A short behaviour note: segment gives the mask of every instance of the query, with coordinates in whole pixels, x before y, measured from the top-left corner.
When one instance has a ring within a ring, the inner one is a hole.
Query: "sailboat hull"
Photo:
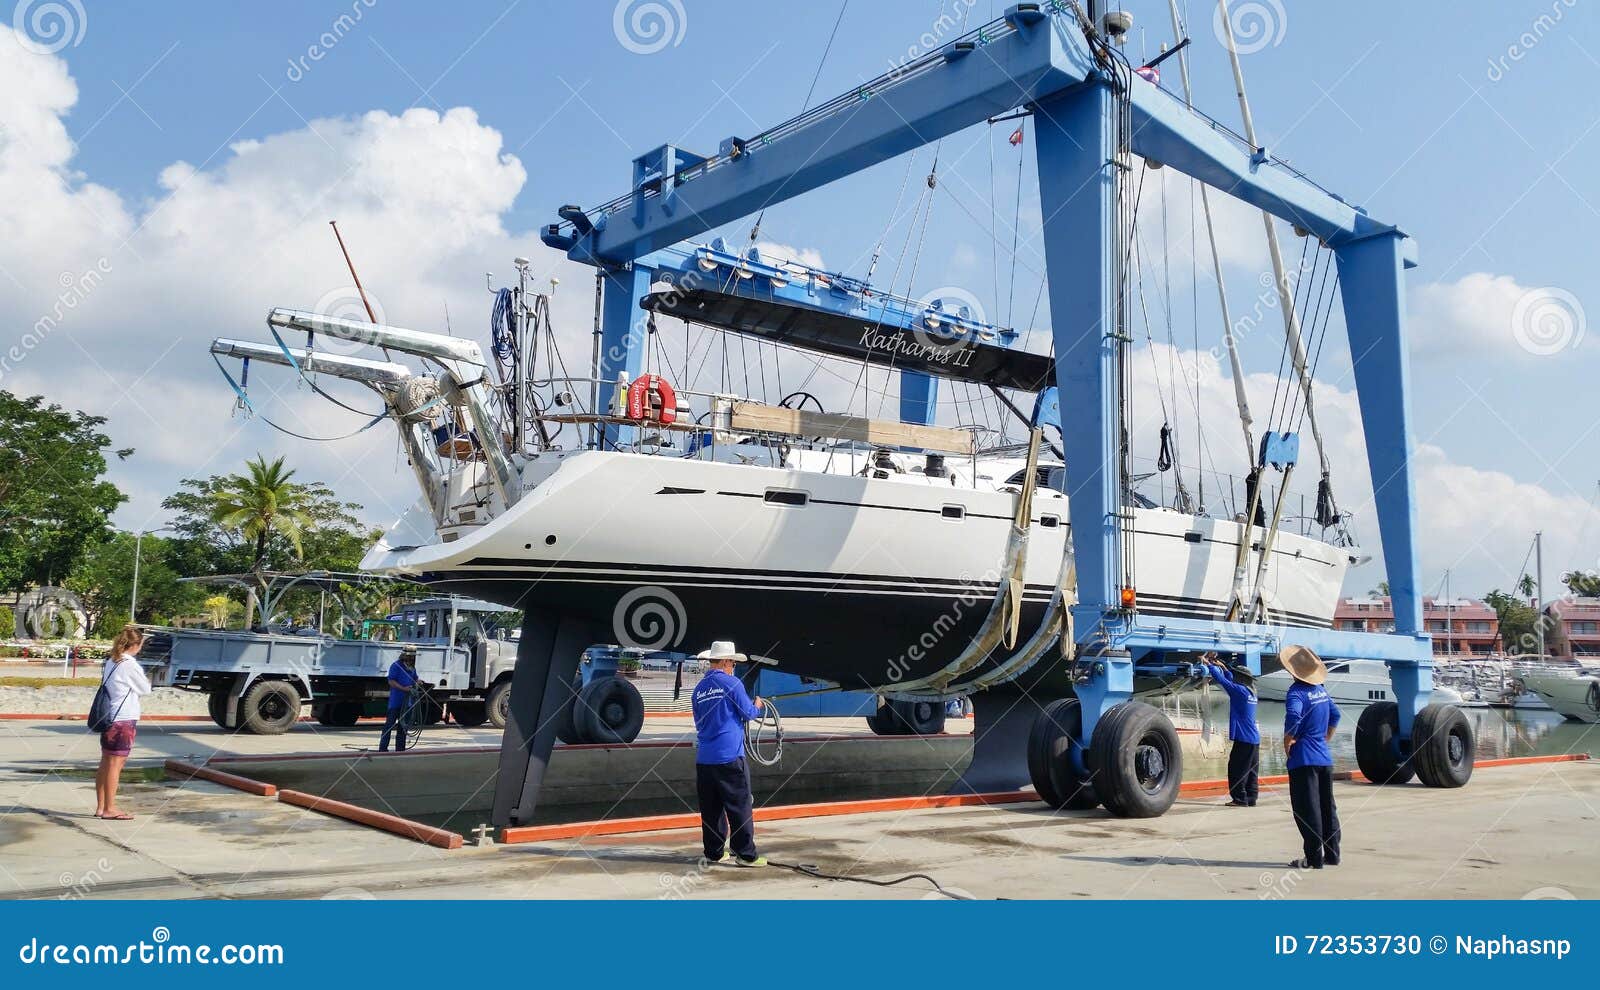
[[[771,658],[784,670],[853,687],[888,689],[944,671],[979,633],[999,587],[1016,498],[1008,491],[959,488],[923,479],[886,479],[645,455],[588,451],[535,457],[524,470],[525,493],[515,506],[484,525],[453,531],[453,542],[408,546],[406,519],[369,553],[364,568],[415,575],[432,585],[514,607],[538,607],[580,616],[611,633],[615,642],[647,649],[698,651],[714,640],[734,640],[743,651]],[[1141,613],[1154,617],[1220,618],[1227,608],[1240,526],[1163,510],[1135,510],[1135,559]],[[1349,558],[1345,550],[1284,533],[1262,584],[1272,622],[1328,627]],[[1044,620],[1061,572],[1069,529],[1066,497],[1046,488],[1035,498],[1018,636],[1024,642]],[[981,674],[1011,655],[1002,647],[962,679]]]

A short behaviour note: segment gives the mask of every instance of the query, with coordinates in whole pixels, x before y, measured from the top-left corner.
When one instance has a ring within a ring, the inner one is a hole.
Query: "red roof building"
[[[1439,659],[1464,659],[1479,658],[1500,654],[1498,615],[1494,609],[1482,601],[1457,598],[1447,600],[1424,597],[1424,630],[1433,637],[1433,655]],[[1389,597],[1342,598],[1336,608],[1333,628],[1361,632],[1386,633],[1394,631],[1393,609]],[[1596,646],[1600,650],[1600,636],[1596,636]]]
[[[1581,657],[1600,656],[1600,598],[1572,596],[1551,602],[1544,611],[1547,618],[1546,645],[1548,654],[1558,657]]]

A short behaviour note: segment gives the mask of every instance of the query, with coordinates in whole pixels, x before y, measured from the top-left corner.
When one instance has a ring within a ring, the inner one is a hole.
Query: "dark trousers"
[[[380,741],[379,752],[388,752],[392,732],[395,733],[396,751],[404,751],[406,747],[406,737],[410,720],[412,706],[409,699],[400,706],[388,709]]]
[[[1259,744],[1242,742],[1234,740],[1230,751],[1227,771],[1230,799],[1245,806],[1255,806],[1258,796]]]
[[[696,764],[697,795],[701,812],[704,854],[706,859],[715,862],[721,858],[725,848],[731,847],[732,853],[742,859],[753,860],[758,856],[754,840],[753,821],[753,801],[745,761],[742,757],[729,763],[719,764]]]
[[[1303,839],[1305,860],[1313,867],[1338,864],[1340,860],[1340,828],[1333,795],[1332,766],[1307,766],[1289,770],[1291,804],[1296,823]]]

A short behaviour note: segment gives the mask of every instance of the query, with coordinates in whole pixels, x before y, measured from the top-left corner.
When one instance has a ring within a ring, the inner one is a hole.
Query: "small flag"
[[[1021,125],[1009,136],[1008,141],[1011,146],[1020,146],[1023,142],[1023,129]]]
[[[1151,83],[1159,86],[1160,82],[1160,76],[1159,67],[1155,66],[1142,66],[1135,70],[1137,74]]]

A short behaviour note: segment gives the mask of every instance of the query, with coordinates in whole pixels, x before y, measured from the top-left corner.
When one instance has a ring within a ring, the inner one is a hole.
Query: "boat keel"
[[[497,827],[526,824],[532,820],[547,765],[555,743],[560,719],[566,716],[575,688],[576,675],[581,654],[596,638],[588,621],[540,609],[526,610],[513,678],[509,717],[503,735],[495,792],[492,823]]]

